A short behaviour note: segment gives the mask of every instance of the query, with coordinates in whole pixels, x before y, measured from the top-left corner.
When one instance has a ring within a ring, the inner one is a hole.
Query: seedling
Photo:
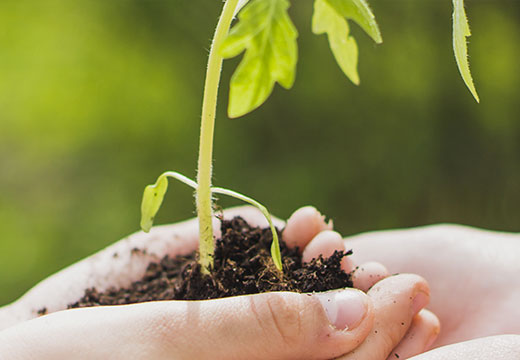
[[[273,236],[271,254],[276,267],[281,273],[282,265],[278,237],[267,209],[255,200],[231,190],[211,186],[213,139],[218,90],[223,60],[245,53],[231,79],[228,110],[228,116],[232,118],[243,116],[261,106],[271,94],[276,82],[288,90],[293,86],[298,55],[297,40],[298,33],[288,13],[289,0],[226,0],[214,36],[210,51],[204,90],[197,178],[196,182],[179,173],[170,171],[160,175],[156,183],[145,188],[142,203],[141,228],[147,232],[152,227],[154,218],[161,205],[168,186],[168,176],[195,188],[200,240],[199,251],[199,263],[204,274],[209,274],[213,266],[214,243],[212,222],[213,212],[212,194],[221,194],[234,197],[258,207],[268,220]],[[347,77],[357,86],[361,82],[358,73],[358,48],[356,40],[350,33],[350,20],[356,23],[378,44],[382,43],[382,36],[374,16],[366,0],[315,0],[312,21],[313,34],[327,34],[330,47],[338,64]],[[462,77],[475,99],[479,100],[469,68],[466,38],[471,35],[464,7],[463,0],[453,0],[453,45],[457,64]],[[238,13],[238,22],[231,28],[232,21]]]

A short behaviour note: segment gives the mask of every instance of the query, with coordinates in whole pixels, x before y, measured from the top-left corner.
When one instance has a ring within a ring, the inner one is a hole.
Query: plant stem
[[[201,265],[203,273],[208,274],[213,266],[214,245],[212,219],[211,179],[212,175],[212,160],[214,127],[216,112],[217,98],[223,59],[219,54],[219,49],[229,30],[233,18],[234,12],[238,4],[238,0],[227,0],[225,4],[216,29],[210,51],[206,76],[202,112],[200,139],[198,163],[196,201],[199,224],[199,236],[200,240],[199,251],[199,262]]]

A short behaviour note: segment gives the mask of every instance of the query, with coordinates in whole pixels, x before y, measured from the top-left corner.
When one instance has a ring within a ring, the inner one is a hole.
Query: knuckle
[[[281,341],[282,346],[294,349],[298,348],[303,338],[300,314],[298,305],[288,299],[284,296],[276,294],[271,294],[266,298],[265,315],[265,319],[262,320],[264,330],[268,332],[269,338],[276,337]]]
[[[370,348],[365,348],[356,356],[352,358],[358,360],[366,360],[387,359],[399,342],[395,338],[391,333],[386,331],[380,330],[377,337],[373,338],[372,345]]]

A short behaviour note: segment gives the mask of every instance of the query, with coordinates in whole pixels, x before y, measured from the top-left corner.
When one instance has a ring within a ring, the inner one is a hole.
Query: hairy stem
[[[210,51],[206,76],[203,101],[199,150],[196,199],[197,211],[199,222],[199,234],[200,238],[199,253],[199,261],[201,265],[203,273],[208,274],[213,266],[214,243],[212,221],[212,210],[211,187],[213,140],[217,98],[223,59],[219,54],[219,49],[230,28],[233,18],[234,12],[238,4],[238,0],[227,0],[224,7],[216,29]]]

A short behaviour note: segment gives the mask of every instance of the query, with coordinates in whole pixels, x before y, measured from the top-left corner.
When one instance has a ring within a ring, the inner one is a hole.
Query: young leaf
[[[359,85],[360,80],[357,69],[358,61],[358,47],[356,41],[350,34],[349,26],[346,19],[351,19],[358,23],[377,44],[382,42],[381,34],[374,16],[365,0],[315,0],[312,22],[312,30],[316,35],[327,33],[330,46],[334,56],[341,69],[345,74],[354,84]]]
[[[234,57],[245,51],[243,58],[231,79],[228,115],[232,118],[244,115],[260,106],[270,95],[276,82],[287,89],[291,88],[294,82],[298,54],[296,40],[298,33],[287,12],[289,5],[288,0],[250,0],[239,14],[239,21],[231,30],[220,49],[222,57],[229,58]]]
[[[480,102],[480,100],[473,81],[469,66],[467,45],[466,38],[472,35],[471,33],[465,9],[463,0],[453,0],[454,9],[453,18],[453,46],[458,67],[461,75],[466,85],[471,92],[477,102]]]
[[[345,18],[341,16],[324,0],[316,0],[314,6],[314,13],[312,21],[312,30],[316,35],[327,33],[331,49],[338,64],[347,77],[355,84],[359,85],[360,81],[357,69],[358,59],[358,47],[355,39],[349,33],[349,26]]]
[[[381,34],[374,15],[369,6],[366,0],[326,0],[330,6],[334,8],[337,13],[348,19],[355,21],[377,44],[381,44],[383,42]]]
[[[141,207],[141,220],[140,224],[142,231],[149,232],[153,224],[154,219],[162,203],[168,187],[168,177],[176,179],[197,190],[197,183],[185,176],[177,172],[171,171],[167,171],[160,175],[155,184],[146,186],[143,195]]]
[[[168,177],[173,178],[191,187],[196,190],[199,186],[195,181],[175,171],[167,171],[160,175],[155,184],[146,186],[143,196],[141,208],[141,227],[143,231],[148,232],[152,228],[154,218],[158,211],[162,203],[163,199],[168,187]],[[259,209],[268,222],[272,233],[273,239],[271,246],[271,255],[276,268],[282,272],[282,261],[278,235],[270,214],[266,207],[253,199],[237,192],[228,189],[217,187],[212,187],[210,192],[230,196],[251,204]]]
[[[144,192],[141,207],[141,221],[140,225],[142,230],[145,232],[149,232],[153,224],[153,220],[159,209],[163,201],[168,185],[167,176],[161,175],[157,180],[155,184],[146,186]]]

